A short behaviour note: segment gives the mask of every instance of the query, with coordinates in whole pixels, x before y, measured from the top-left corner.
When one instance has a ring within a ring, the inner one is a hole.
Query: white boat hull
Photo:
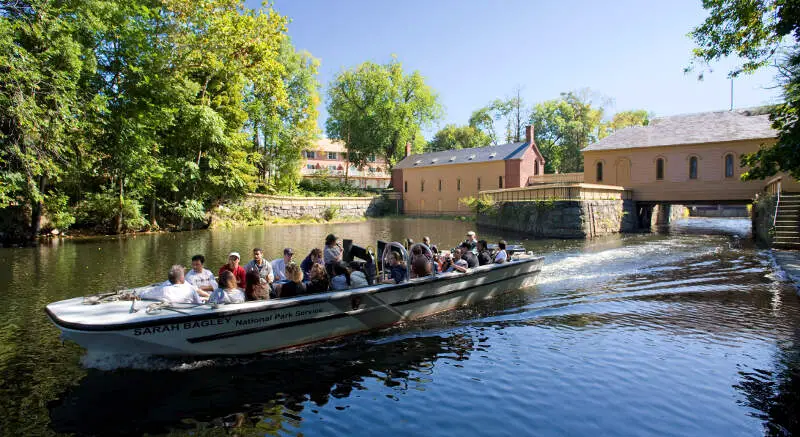
[[[453,273],[412,280],[402,284],[379,285],[344,291],[317,294],[292,298],[222,306],[216,309],[206,306],[176,306],[174,310],[163,310],[156,314],[148,314],[143,310],[147,302],[135,303],[142,310],[130,313],[131,303],[123,301],[89,306],[80,297],[47,305],[47,314],[62,331],[62,338],[75,342],[91,351],[159,355],[230,355],[249,354],[292,347],[379,328],[486,300],[507,292],[534,285],[544,259],[540,257],[519,260],[505,264],[479,267],[465,274]]]

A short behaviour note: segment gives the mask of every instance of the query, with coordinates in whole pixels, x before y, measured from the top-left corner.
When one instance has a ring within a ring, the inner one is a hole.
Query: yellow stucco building
[[[746,170],[739,165],[742,155],[756,152],[760,147],[774,144],[777,136],[767,115],[744,110],[700,113],[657,118],[648,125],[625,128],[589,146],[584,149],[584,183],[620,186],[632,190],[635,201],[690,203],[717,203],[721,201],[741,202],[747,201],[764,188],[764,181],[741,181],[740,176]],[[790,178],[784,178],[784,191],[800,191],[800,184]]]
[[[404,214],[420,215],[459,214],[471,212],[458,201],[466,197],[475,196],[482,190],[522,187],[526,186],[529,177],[543,174],[545,160],[533,141],[533,128],[529,125],[526,129],[526,141],[501,145],[408,155],[392,169],[392,184],[394,191],[402,194]]]

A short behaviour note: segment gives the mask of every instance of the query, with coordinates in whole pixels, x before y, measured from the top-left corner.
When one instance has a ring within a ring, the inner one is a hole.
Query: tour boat
[[[62,332],[62,338],[73,341],[92,352],[181,356],[249,354],[295,347],[383,327],[434,314],[495,297],[504,293],[534,285],[544,259],[528,254],[513,254],[506,263],[481,266],[464,273],[443,273],[411,280],[398,284],[378,284],[361,288],[307,295],[290,298],[222,305],[171,304],[120,300],[94,304],[81,297],[48,304],[46,314]],[[127,291],[140,292],[147,287]]]

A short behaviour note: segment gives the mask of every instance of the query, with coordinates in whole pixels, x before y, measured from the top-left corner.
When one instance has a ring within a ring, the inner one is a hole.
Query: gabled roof
[[[767,139],[777,137],[777,132],[772,128],[768,115],[757,115],[747,110],[723,111],[681,115],[655,118],[646,126],[628,127],[586,147],[582,151],[595,151],[675,145],[709,143],[757,139]]]
[[[406,157],[394,166],[395,169],[427,167],[441,165],[473,163],[481,162],[502,161],[512,159],[521,159],[529,146],[529,142],[518,142],[500,145],[454,150],[450,150],[411,155]]]

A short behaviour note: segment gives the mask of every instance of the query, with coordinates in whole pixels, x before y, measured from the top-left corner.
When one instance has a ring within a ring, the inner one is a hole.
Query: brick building
[[[304,162],[300,172],[304,178],[334,177],[343,180],[347,179],[352,185],[363,188],[387,188],[390,178],[386,163],[383,159],[375,157],[370,158],[367,163],[361,170],[347,161],[347,150],[342,143],[328,139],[319,139],[312,149],[304,150]]]
[[[543,174],[545,160],[533,141],[533,127],[529,125],[526,129],[526,141],[486,147],[444,151],[410,155],[410,146],[406,148],[406,157],[392,169],[392,184],[394,191],[402,194],[404,213],[419,215],[460,214],[468,212],[467,208],[460,203],[459,199],[477,195],[479,191],[506,188],[525,187],[529,177]]]

